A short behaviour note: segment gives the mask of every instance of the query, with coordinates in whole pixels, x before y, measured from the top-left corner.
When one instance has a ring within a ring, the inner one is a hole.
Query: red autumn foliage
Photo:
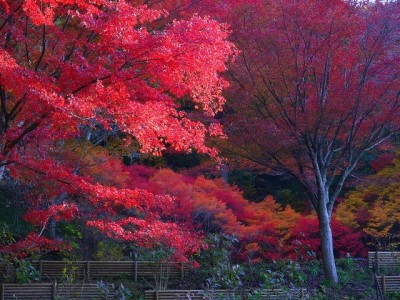
[[[41,226],[45,227],[49,219],[49,218],[53,218],[57,221],[62,220],[69,221],[73,219],[77,215],[78,211],[78,207],[73,203],[63,203],[59,205],[52,205],[42,210],[31,210],[24,215],[24,219],[33,225],[37,226]]]
[[[240,242],[236,245],[235,255],[238,259],[246,261],[257,261],[261,259],[272,260],[287,258],[298,259],[301,255],[303,259],[310,259],[314,257],[306,250],[314,251],[320,257],[318,221],[316,217],[303,216],[288,207],[284,209],[270,196],[266,197],[261,203],[253,203],[243,198],[239,189],[230,186],[220,179],[216,180],[210,180],[203,177],[194,178],[175,173],[169,169],[156,170],[140,166],[125,167],[121,165],[125,172],[132,174],[127,177],[123,177],[125,181],[119,184],[126,187],[145,188],[155,194],[168,194],[173,196],[173,200],[163,212],[163,218],[171,220],[178,220],[186,226],[206,233],[223,233],[236,236]],[[365,252],[360,233],[355,233],[348,227],[341,224],[334,219],[331,224],[334,231],[334,240],[335,252],[338,257],[349,254],[353,256],[363,256]],[[117,167],[115,176],[121,171]]]
[[[53,251],[67,251],[71,248],[63,242],[46,238],[37,234],[32,233],[25,237],[24,239],[12,244],[6,245],[0,245],[0,253],[5,254],[10,258],[24,258],[29,256],[33,254],[46,252]]]
[[[176,256],[183,259],[201,247],[198,235],[169,221],[163,221],[160,215],[172,201],[170,196],[156,196],[145,189],[131,189],[101,184],[80,168],[89,148],[100,144],[92,138],[102,130],[106,136],[116,135],[125,149],[132,147],[136,151],[160,155],[168,148],[177,151],[189,152],[194,150],[215,156],[216,150],[205,145],[206,137],[219,134],[217,128],[192,119],[180,107],[178,99],[184,96],[197,105],[199,111],[210,117],[220,111],[225,101],[221,91],[228,83],[219,75],[226,70],[225,64],[235,55],[235,46],[226,40],[229,34],[227,26],[205,17],[186,14],[177,21],[168,18],[168,9],[174,14],[175,1],[164,1],[164,7],[157,7],[147,1],[27,0],[10,1],[0,1],[0,35],[2,42],[0,49],[0,180],[6,167],[14,178],[33,187],[29,198],[33,210],[24,217],[36,225],[42,234],[48,220],[70,220],[72,216],[85,216],[88,224],[104,231],[109,227],[114,228],[113,237],[131,240],[143,245],[167,243],[167,247],[176,247]],[[76,156],[63,156],[69,151],[68,144],[75,144]],[[133,236],[132,231],[141,233]]]
[[[175,12],[177,7],[190,8],[190,1],[117,1],[23,0],[13,1],[1,0],[0,33],[3,42],[0,48],[0,106],[0,172],[6,165],[13,177],[28,184],[34,189],[31,196],[32,210],[25,216],[41,233],[50,220],[68,220],[78,216],[110,237],[137,243],[142,246],[151,247],[165,246],[174,248],[176,258],[183,260],[201,248],[202,232],[221,230],[239,236],[246,251],[240,254],[253,259],[256,255],[272,259],[279,258],[298,216],[288,208],[283,210],[270,198],[259,204],[249,203],[242,198],[239,191],[232,189],[220,181],[186,178],[163,171],[156,172],[142,169],[127,169],[112,161],[106,168],[107,177],[86,170],[81,166],[89,147],[96,144],[91,138],[100,128],[109,133],[118,133],[125,146],[130,145],[141,152],[161,155],[166,149],[189,152],[193,150],[215,156],[216,150],[203,144],[207,136],[221,135],[220,126],[213,124],[209,126],[191,118],[179,107],[179,98],[188,96],[198,109],[210,117],[220,111],[225,100],[222,96],[222,90],[228,84],[219,74],[225,70],[225,65],[235,53],[234,45],[226,40],[229,33],[227,27],[207,18],[179,12],[180,20],[171,22],[167,11]],[[31,250],[54,249],[46,238],[32,234],[26,240],[15,245],[24,255]],[[67,142],[76,143],[81,152],[67,160],[65,146]],[[310,102],[311,113],[304,117],[313,119],[316,102],[312,96]],[[114,178],[111,174],[116,168],[125,171]],[[315,13],[324,13],[320,8]],[[243,8],[239,4],[236,11]]]
[[[304,189],[321,222],[320,234],[326,278],[334,282],[338,281],[334,259],[332,233],[329,225],[337,198],[349,177],[367,152],[388,140],[396,132],[400,131],[399,74],[400,67],[399,30],[400,3],[396,1],[361,3],[357,1],[284,0],[280,1],[245,1],[233,8],[227,4],[226,18],[233,28],[232,38],[242,51],[231,69],[231,88],[229,92],[229,107],[223,120],[228,138],[227,153],[235,153],[245,161],[246,165],[251,164],[279,174],[285,173],[293,177]]]
[[[321,254],[319,232],[319,221],[315,216],[311,217],[306,217],[302,216],[299,220],[296,226],[292,227],[291,236],[289,240],[287,251],[288,258],[306,260],[310,259],[321,258]],[[331,223],[333,234],[335,256],[340,257],[344,257],[348,255],[352,257],[366,257],[366,249],[361,240],[363,234],[354,231],[350,227],[340,224],[334,217]]]
[[[355,221],[359,224],[361,228],[364,228],[368,226],[368,223],[371,218],[371,213],[369,212],[367,207],[359,207],[356,212]]]
[[[394,153],[384,153],[379,156],[371,162],[371,165],[375,172],[378,172],[387,167],[392,163],[396,156]]]

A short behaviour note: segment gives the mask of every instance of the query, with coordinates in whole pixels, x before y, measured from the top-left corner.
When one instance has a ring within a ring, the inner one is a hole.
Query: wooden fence
[[[159,277],[166,278],[170,280],[182,280],[188,268],[184,265],[179,263],[166,262],[160,263],[148,261],[76,261],[72,262],[58,261],[33,261],[32,264],[40,273],[43,280],[49,279],[50,280],[66,278],[70,277],[74,279],[82,279],[87,281],[100,279],[121,278],[128,279],[136,281],[141,278],[150,278]]]
[[[149,290],[145,292],[145,300],[175,300],[179,299],[182,300],[187,299],[195,300],[214,299],[234,299],[241,300],[248,299],[250,291],[248,290],[241,291],[221,290],[208,291],[200,290],[167,290],[159,291]],[[258,299],[278,300],[283,299],[307,299],[308,297],[305,289],[292,289],[288,290],[282,289],[265,289],[257,291]]]
[[[3,282],[1,292],[1,300],[14,300],[18,299],[25,300],[62,300],[66,299],[73,300],[86,300],[88,299],[93,300],[116,299],[115,294],[113,293],[105,293],[95,284],[68,285],[64,284],[48,283],[24,284],[4,284]]]
[[[368,257],[369,267],[371,268],[375,268],[375,272],[379,273],[380,269],[391,270],[400,273],[400,252],[391,252],[377,251],[375,252],[368,252]]]
[[[389,292],[400,292],[400,275],[398,276],[376,276],[376,279],[378,283],[379,287],[383,294],[385,294]]]
[[[1,296],[0,300],[13,300],[17,299],[26,300],[67,300],[83,300],[87,299],[96,300],[104,299],[111,300],[117,298],[114,292],[105,293],[95,284],[87,284],[73,285],[50,283],[22,284],[6,284],[2,283]],[[211,292],[200,290],[165,290],[163,291],[145,291],[145,300],[166,300],[189,299],[193,300],[216,299],[232,299],[233,295],[237,299],[243,300],[248,298],[249,290],[242,291],[216,290]],[[279,300],[280,299],[309,299],[305,289],[292,289],[288,290],[280,289],[266,289],[257,291],[259,299]]]

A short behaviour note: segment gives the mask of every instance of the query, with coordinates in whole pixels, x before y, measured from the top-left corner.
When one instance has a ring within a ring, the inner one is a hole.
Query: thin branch
[[[42,38],[42,48],[40,56],[36,64],[35,68],[35,72],[37,72],[41,63],[42,60],[45,54],[46,48],[46,27],[47,26],[43,25]]]
[[[10,21],[14,14],[19,11],[24,3],[24,1],[21,2],[21,3],[14,12],[10,14],[2,24],[0,27],[0,31],[4,28],[6,24]]]

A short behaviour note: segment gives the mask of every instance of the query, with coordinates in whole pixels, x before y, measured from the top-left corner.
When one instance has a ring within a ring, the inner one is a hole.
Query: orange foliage
[[[369,240],[374,247],[379,250],[387,250],[398,245],[400,240],[398,229],[400,217],[399,209],[400,205],[400,186],[399,179],[400,157],[398,153],[389,163],[386,163],[386,167],[382,169],[377,168],[379,172],[366,178],[363,183],[354,191],[350,193],[345,201],[338,206],[336,213],[338,220],[345,224],[363,232],[367,235]]]
[[[155,170],[141,166],[121,167],[130,174],[125,182],[119,182],[123,188],[134,188],[145,189],[157,195],[171,195],[173,200],[168,204],[168,208],[162,212],[163,221],[172,221],[181,223],[205,233],[223,233],[236,236],[239,242],[236,248],[236,256],[242,260],[254,262],[263,259],[281,259],[286,257],[297,258],[295,241],[300,239],[303,247],[313,249],[314,252],[318,252],[319,242],[318,225],[316,229],[309,224],[307,217],[301,215],[288,206],[284,208],[274,200],[273,196],[268,196],[262,201],[258,203],[250,202],[243,197],[239,189],[231,186],[220,179],[210,180],[201,176],[195,178],[176,173],[168,169]],[[359,236],[350,235],[351,231],[347,226],[341,225],[335,220],[335,228],[338,232],[337,253],[343,255],[350,251],[352,255],[360,255],[362,246],[359,241]],[[354,251],[343,244],[343,232],[352,237],[355,241]],[[113,174],[109,172],[106,178],[114,178]],[[308,224],[300,229],[298,224]],[[314,225],[317,220],[313,216],[312,221]],[[310,256],[303,255],[303,258],[310,258]],[[119,172],[118,168],[114,171]]]

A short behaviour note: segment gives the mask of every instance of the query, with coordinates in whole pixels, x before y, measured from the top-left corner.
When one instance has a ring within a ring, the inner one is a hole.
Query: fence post
[[[86,261],[86,269],[88,281],[89,283],[91,279],[90,274],[90,261],[88,261],[90,260]]]
[[[379,265],[378,256],[378,252],[376,249],[375,256],[375,260],[376,272],[379,276]]]
[[[301,299],[303,299],[305,298],[305,290],[303,289],[301,289],[301,295],[300,293]]]
[[[377,299],[380,300],[385,300],[384,297],[384,293],[383,295],[382,290],[380,286],[379,280],[376,274],[375,273],[374,278],[376,280],[374,280],[376,288],[377,295]],[[382,283],[382,287],[383,289],[383,285]]]
[[[42,277],[42,271],[43,267],[42,264],[42,260],[40,260],[39,263],[39,272]]]
[[[137,254],[135,251],[134,256],[134,282],[137,282],[138,272],[138,267]]]
[[[159,300],[158,294],[158,290],[156,290],[155,293],[155,300]]]
[[[385,287],[386,284],[385,275],[383,275],[382,278],[383,294],[384,296],[386,293],[386,285]]]
[[[52,300],[55,300],[56,299],[57,291],[57,283],[58,282],[54,281],[52,287]]]
[[[185,263],[181,262],[181,281],[183,281],[184,277],[184,264]]]
[[[3,281],[2,285],[1,294],[1,300],[4,300],[5,294],[4,296],[5,292],[4,289],[5,291],[5,285]]]

